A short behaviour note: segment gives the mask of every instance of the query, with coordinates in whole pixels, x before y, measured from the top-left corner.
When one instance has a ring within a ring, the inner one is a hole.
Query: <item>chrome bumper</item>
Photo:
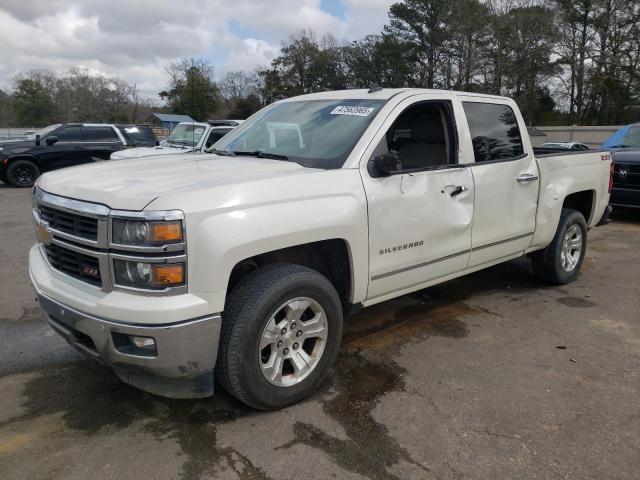
[[[39,300],[49,323],[68,343],[82,353],[112,368],[121,380],[136,387],[154,394],[175,398],[194,398],[211,396],[213,392],[213,369],[215,365],[221,324],[221,315],[214,315],[171,324],[151,325],[124,324],[94,317],[64,305],[38,292]],[[122,352],[129,349],[120,341],[128,335],[150,337],[155,340],[156,354],[135,354]]]

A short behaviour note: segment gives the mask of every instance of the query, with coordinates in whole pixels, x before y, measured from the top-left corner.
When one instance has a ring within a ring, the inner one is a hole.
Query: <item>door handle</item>
[[[451,193],[450,192],[450,197],[454,197],[466,191],[468,191],[468,186],[460,185],[458,187],[457,185]]]
[[[76,146],[75,149],[78,150],[84,150],[87,148],[83,146]]]
[[[538,180],[538,175],[532,174],[523,174],[517,177],[517,182],[520,183],[527,183],[532,182]]]

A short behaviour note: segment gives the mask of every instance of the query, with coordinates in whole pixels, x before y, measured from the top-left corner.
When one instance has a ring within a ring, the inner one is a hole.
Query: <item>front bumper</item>
[[[222,316],[210,313],[204,300],[191,294],[162,297],[150,297],[122,292],[106,292],[54,270],[46,262],[37,245],[30,250],[29,275],[49,324],[75,348],[82,353],[112,368],[123,381],[151,393],[174,398],[193,398],[213,395],[213,371],[216,361]],[[123,347],[122,339],[129,335],[154,338],[156,347],[155,356],[141,355]]]
[[[640,208],[640,189],[636,188],[625,188],[614,186],[611,194],[610,203],[615,206],[618,206],[632,208]]]
[[[195,398],[213,395],[213,368],[215,364],[221,321],[220,314],[173,324],[151,325],[122,324],[94,317],[74,309],[38,292],[39,302],[51,327],[73,347],[82,353],[112,368],[121,380],[136,387],[154,394],[174,398]],[[126,353],[117,339],[128,335],[154,338],[157,351],[154,356]]]

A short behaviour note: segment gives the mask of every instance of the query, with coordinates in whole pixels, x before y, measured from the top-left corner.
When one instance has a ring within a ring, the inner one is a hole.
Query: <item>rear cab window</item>
[[[524,155],[524,150],[522,138],[519,127],[517,117],[510,106],[503,104],[486,103],[463,101],[462,105],[466,115],[472,141],[475,162],[479,163],[484,162],[505,161],[520,158]]]

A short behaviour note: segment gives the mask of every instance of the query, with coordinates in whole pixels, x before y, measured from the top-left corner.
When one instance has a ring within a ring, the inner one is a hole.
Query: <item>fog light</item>
[[[155,341],[153,338],[149,337],[134,336],[130,336],[129,339],[132,345],[138,348],[146,350],[155,352],[156,348]]]
[[[112,332],[113,343],[116,349],[120,352],[128,355],[132,355],[144,357],[153,357],[157,356],[157,348],[155,339],[151,337],[130,335],[118,332]]]

